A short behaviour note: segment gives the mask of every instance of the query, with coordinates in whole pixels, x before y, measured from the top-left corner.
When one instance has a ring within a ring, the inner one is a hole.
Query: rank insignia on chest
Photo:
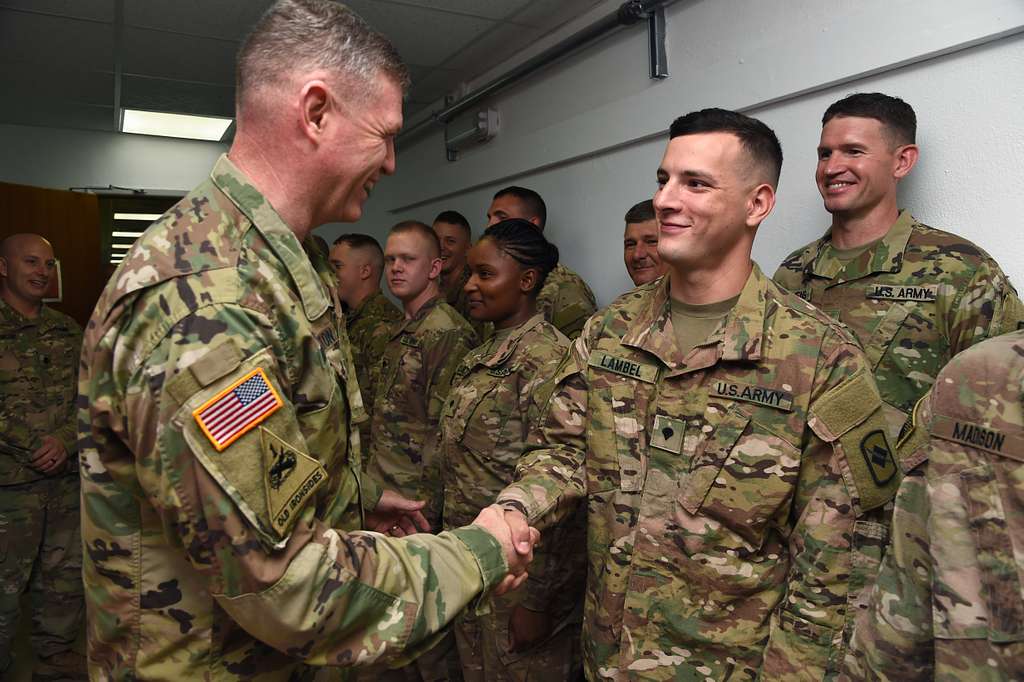
[[[193,411],[193,416],[203,432],[218,451],[222,451],[232,443],[272,414],[282,406],[283,402],[274,389],[262,368],[256,368],[235,382],[230,386]]]
[[[512,369],[509,367],[499,367],[490,369],[487,373],[490,376],[500,378],[504,378],[510,376],[512,373]]]
[[[786,411],[792,411],[792,402],[793,398],[790,392],[780,389],[754,386],[748,384],[724,381],[715,381],[712,387],[712,395],[723,398],[749,402]]]
[[[656,414],[650,440],[650,446],[676,454],[682,452],[683,441],[686,425],[684,421],[661,414]]]
[[[416,337],[410,334],[403,334],[400,338],[400,343],[403,345],[416,348],[420,347],[420,344]]]
[[[878,300],[904,301],[915,302],[935,302],[937,297],[938,285],[925,285],[913,286],[876,284],[869,287],[865,294],[866,298]]]
[[[590,355],[589,366],[648,383],[655,383],[658,373],[658,367],[650,364],[637,362],[628,358],[618,357],[602,351],[595,351]]]

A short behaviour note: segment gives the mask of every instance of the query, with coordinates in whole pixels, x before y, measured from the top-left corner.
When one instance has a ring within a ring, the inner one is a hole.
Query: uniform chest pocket
[[[894,302],[888,308],[875,327],[868,339],[862,339],[866,355],[870,364],[873,369],[877,367],[881,359],[889,350],[900,329],[910,314],[912,304]]]
[[[649,402],[648,385],[629,381],[617,381],[605,387],[594,389],[588,402],[591,437],[588,444],[591,452],[587,462],[587,481],[588,495],[617,489],[623,492],[638,492],[642,490],[646,474],[647,460],[646,452],[648,440],[644,424]]]
[[[960,478],[967,501],[968,521],[976,550],[988,620],[988,639],[994,643],[1024,641],[1024,603],[1022,597],[1020,574],[1008,525],[1014,521],[1007,518],[1000,489],[1002,485],[995,470],[1002,462],[995,465],[985,461],[981,466],[961,471]]]
[[[752,551],[760,547],[773,522],[786,516],[799,475],[800,453],[798,448],[755,421],[740,408],[733,407],[698,449],[689,472],[681,486],[679,503],[688,518],[705,517],[714,520],[708,527],[718,531],[703,539],[718,544],[734,545],[739,551]]]
[[[472,382],[463,385],[454,390],[457,395],[448,405],[445,418],[448,424],[449,431],[455,439],[468,449],[483,455],[490,455],[497,445],[505,440],[504,432],[510,416],[515,409],[518,401],[514,393],[507,384],[508,380],[493,379],[489,382]]]

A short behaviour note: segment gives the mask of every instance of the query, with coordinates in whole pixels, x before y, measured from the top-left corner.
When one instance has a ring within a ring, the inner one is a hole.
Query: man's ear
[[[368,263],[365,263],[359,266],[359,278],[364,281],[372,279],[373,275],[373,269],[372,265]]]
[[[439,257],[432,259],[431,267],[428,276],[430,280],[436,280],[440,276],[443,265],[443,260]]]
[[[917,162],[919,155],[919,149],[916,144],[908,144],[897,148],[895,158],[895,166],[893,171],[894,177],[898,180],[908,175]]]
[[[542,233],[544,232],[544,227],[541,223],[540,217],[535,216],[530,218],[529,217],[529,222],[536,226],[538,230]]]
[[[8,277],[8,262],[6,257],[0,255],[0,276],[4,277]]]
[[[333,100],[328,86],[323,80],[311,80],[304,84],[300,92],[300,110],[302,130],[307,138],[315,144],[319,143],[327,123],[327,117],[333,106]]]
[[[754,188],[754,189],[748,197],[746,223],[748,227],[756,227],[767,218],[773,209],[775,204],[775,192],[771,185],[763,183]]]

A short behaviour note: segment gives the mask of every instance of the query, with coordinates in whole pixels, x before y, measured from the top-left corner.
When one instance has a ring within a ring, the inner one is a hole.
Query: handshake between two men
[[[481,527],[497,539],[503,549],[508,567],[508,574],[492,591],[499,596],[519,587],[528,577],[527,568],[533,558],[533,549],[540,539],[540,533],[536,528],[529,526],[521,512],[508,510],[498,505],[492,505],[481,510],[472,525]],[[426,503],[422,501],[410,500],[390,490],[385,490],[373,512],[366,516],[367,529],[397,537],[402,537],[419,532],[430,532],[430,526],[421,511]]]

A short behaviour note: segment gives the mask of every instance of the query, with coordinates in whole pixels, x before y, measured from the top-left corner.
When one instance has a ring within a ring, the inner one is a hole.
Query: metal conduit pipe
[[[646,20],[651,13],[672,4],[675,0],[627,0],[616,10],[508,71],[443,109],[432,113],[430,117],[401,132],[398,137],[399,143],[410,139],[433,125],[444,125],[458,115],[490,96],[508,87],[525,77],[577,49],[606,36],[619,29]]]

